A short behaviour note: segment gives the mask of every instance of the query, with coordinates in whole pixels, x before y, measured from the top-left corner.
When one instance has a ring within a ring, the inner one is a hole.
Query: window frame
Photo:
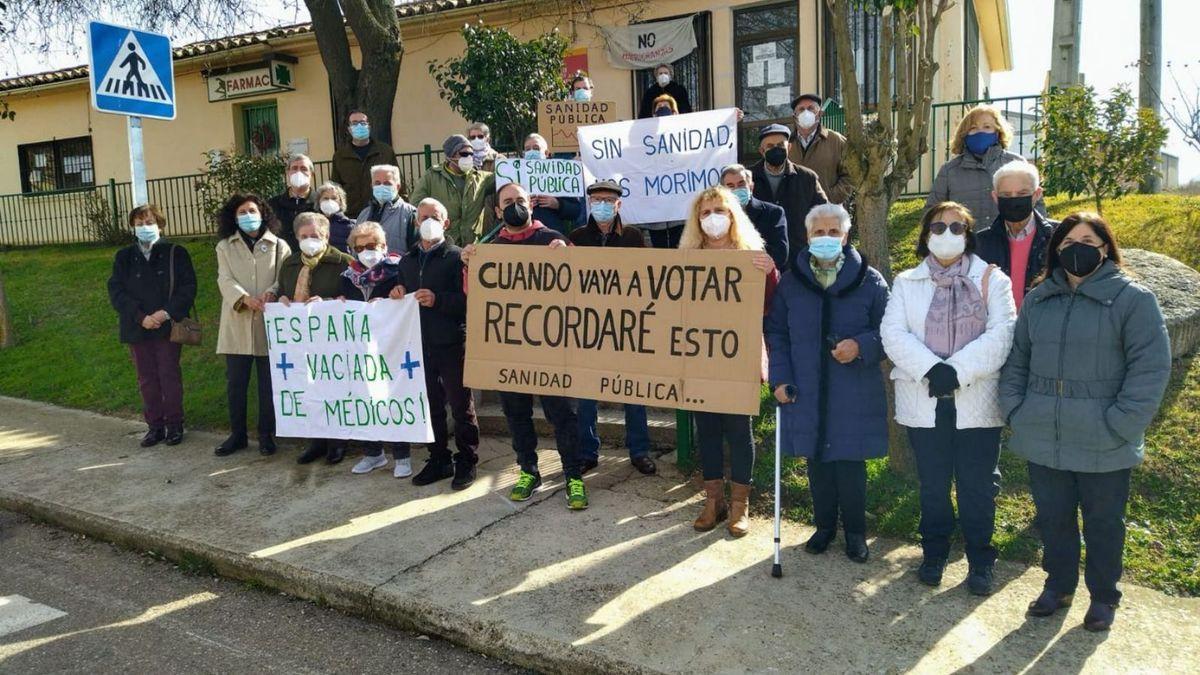
[[[693,19],[693,28],[696,39],[700,71],[700,91],[689,92],[694,111],[711,110],[713,106],[713,66],[712,33],[712,11],[702,10],[678,15],[650,18],[630,23],[634,25],[674,20],[690,17]],[[636,119],[641,105],[641,97],[652,82],[653,68],[630,70],[631,75],[632,109],[631,118]],[[643,83],[642,78],[647,78]]]
[[[91,134],[66,138],[53,138],[49,140],[18,144],[17,149],[18,162],[20,175],[21,193],[27,195],[36,195],[92,189],[95,185],[95,157]],[[31,169],[28,159],[28,151],[44,146],[49,146],[54,170],[54,188],[47,190],[34,190],[28,175]],[[72,144],[86,141],[91,177],[90,181],[80,181],[81,185],[64,186],[64,180],[67,174],[64,164],[65,151]]]
[[[874,68],[867,68],[865,63],[862,70],[864,76],[859,83],[861,88],[860,99],[864,112],[874,111],[878,107],[879,85],[879,64],[882,56],[879,51],[880,33],[879,16],[860,8],[853,11],[861,13],[863,20],[863,29],[860,36],[864,43],[863,49],[864,57],[869,60],[873,58]],[[821,1],[821,39],[823,43],[822,84],[826,99],[835,101],[840,105],[845,106],[841,95],[840,76],[838,70],[836,47],[829,8]]]
[[[741,98],[744,92],[745,66],[740,60],[741,50],[745,47],[785,39],[794,39],[798,53],[801,41],[799,33],[801,19],[798,6],[796,13],[796,24],[758,33],[740,33],[736,30],[738,15],[740,14],[793,6],[793,2],[784,1],[771,3],[741,6],[732,8],[731,21],[734,28],[734,39],[732,45],[732,60],[734,68],[735,105],[741,107],[744,102]],[[756,128],[760,129],[771,124],[782,124],[791,127],[794,121],[790,113],[787,117],[749,120],[744,119],[738,123],[739,153],[739,160],[747,161],[757,156],[758,144],[741,143],[748,129]],[[798,90],[800,79],[800,58],[794,58],[791,86],[794,94],[803,93]]]
[[[980,42],[981,38],[977,15],[974,4],[971,0],[964,0],[963,24],[963,43],[964,47],[963,62],[963,100],[972,101],[979,99]]]

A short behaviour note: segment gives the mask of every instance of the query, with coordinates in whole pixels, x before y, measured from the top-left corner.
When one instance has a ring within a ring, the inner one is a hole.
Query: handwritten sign
[[[401,300],[380,300],[371,304],[355,301],[326,301],[286,306],[276,303],[268,303],[265,317],[278,435],[286,437],[348,439],[424,443],[433,441],[425,382],[418,304],[411,296]]]
[[[468,326],[465,380],[469,386],[481,389],[546,394],[683,409],[746,414],[758,413],[765,275],[752,266],[753,253],[744,251],[615,249],[575,247],[557,249],[529,246],[479,245],[469,267]]]
[[[575,132],[579,126],[602,124],[616,121],[616,106],[614,102],[543,101],[538,104],[538,133],[546,138],[551,152],[578,152],[579,148]]]
[[[660,117],[579,128],[577,132],[581,158],[588,173],[592,176],[616,180],[622,187],[622,221],[630,224],[685,220],[695,194],[720,183],[720,171],[726,166],[737,161],[736,109],[730,109]]]
[[[523,186],[531,195],[546,195],[560,197],[583,197],[585,190],[585,180],[583,164],[577,160],[548,159],[542,160],[520,159],[498,159],[495,164],[495,180],[497,190],[510,183],[516,183]]]

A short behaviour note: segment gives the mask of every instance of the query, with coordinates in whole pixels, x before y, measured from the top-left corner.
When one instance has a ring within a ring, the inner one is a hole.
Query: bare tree
[[[1183,78],[1191,82],[1183,81],[1175,64],[1167,63],[1167,69],[1177,94],[1169,100],[1164,100],[1159,92],[1155,89],[1154,94],[1161,104],[1162,114],[1181,134],[1185,143],[1195,151],[1200,152],[1200,82],[1197,81],[1193,65],[1200,66],[1200,60],[1194,64],[1184,63],[1180,69],[1183,73]]]

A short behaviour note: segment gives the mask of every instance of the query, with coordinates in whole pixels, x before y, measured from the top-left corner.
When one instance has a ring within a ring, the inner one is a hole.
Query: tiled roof
[[[174,48],[173,53],[175,60],[186,59],[238,48],[267,43],[312,32],[312,23],[302,23],[192,43]],[[398,0],[396,10],[399,20],[454,10],[500,3],[507,0]],[[86,65],[72,67],[0,80],[0,91],[5,91],[86,78],[88,70]]]

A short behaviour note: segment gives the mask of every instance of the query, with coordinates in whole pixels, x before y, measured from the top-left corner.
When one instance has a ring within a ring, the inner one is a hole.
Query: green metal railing
[[[132,206],[131,183],[111,180],[94,186],[60,191],[0,195],[0,246],[31,246],[92,241],[94,237],[88,230],[89,216],[103,210],[111,219],[114,225],[120,227]],[[148,201],[161,207],[174,236],[193,236],[211,234],[214,229],[201,204],[197,186],[206,174],[197,173],[147,180]],[[420,151],[397,154],[397,161],[402,174],[402,182],[410,189],[415,181],[433,164],[441,161],[441,150],[427,145]],[[314,185],[329,180],[333,167],[330,160],[314,163]]]

